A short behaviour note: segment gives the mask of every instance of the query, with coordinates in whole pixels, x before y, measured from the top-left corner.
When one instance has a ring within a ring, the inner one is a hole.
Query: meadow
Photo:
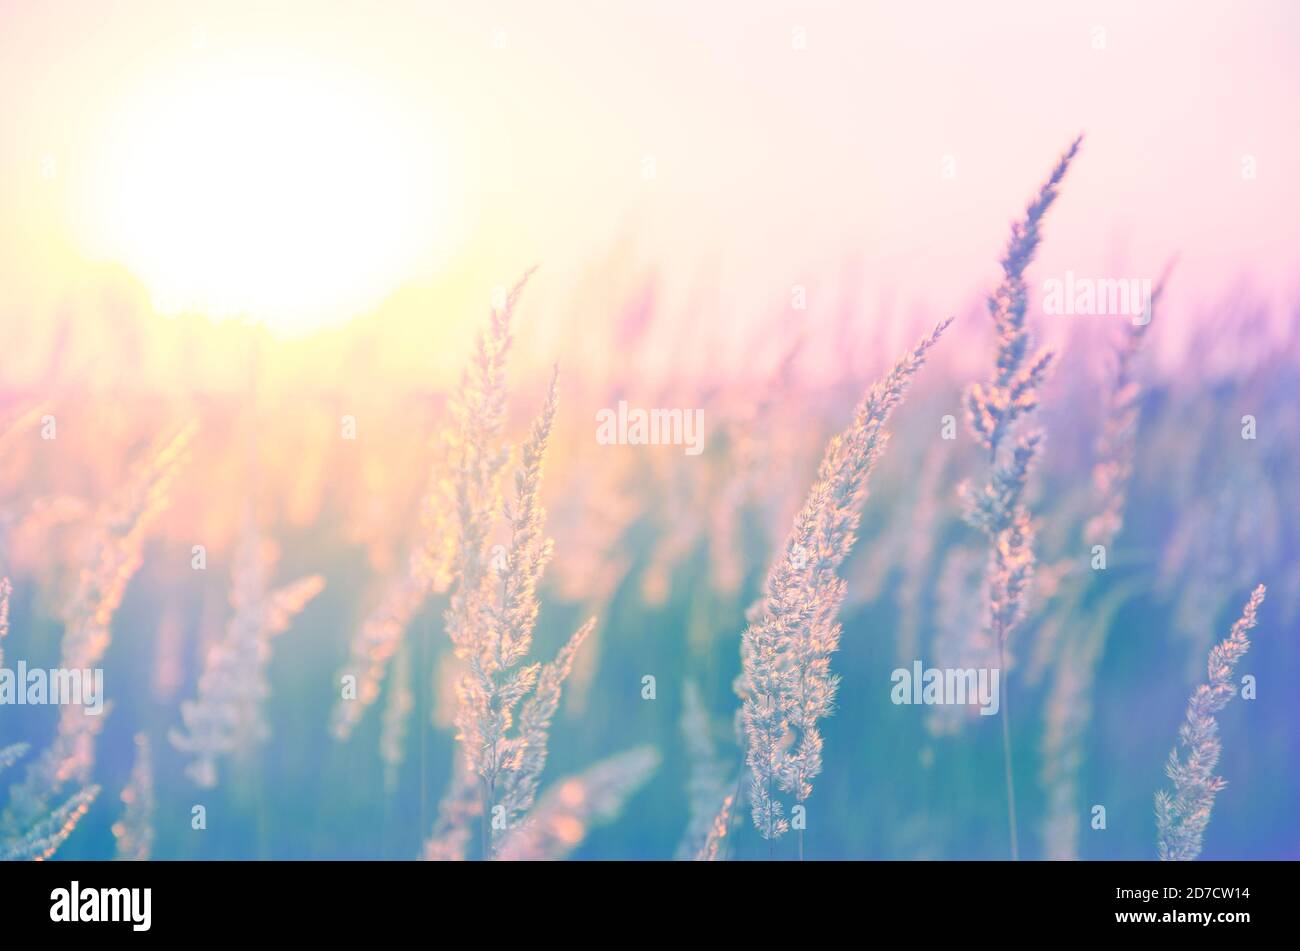
[[[105,707],[0,705],[0,856],[9,858],[850,859],[1300,858],[1297,667],[1300,308],[1278,316],[1242,297],[1191,316],[1162,308],[1163,293],[1183,278],[1173,250],[1156,267],[1144,311],[1046,313],[1037,250],[1053,241],[1053,205],[1089,152],[1086,139],[1067,145],[1006,211],[1010,237],[983,251],[1000,276],[961,312],[876,318],[860,299],[810,321],[791,295],[788,318],[741,340],[743,372],[708,373],[662,355],[708,352],[695,321],[656,307],[652,273],[628,274],[536,334],[530,270],[485,295],[447,294],[459,331],[434,345],[376,315],[310,338],[282,339],[257,324],[156,315],[138,294],[101,295],[112,329],[97,336],[76,315],[8,345],[0,372],[0,571],[8,580],[2,667],[103,670]],[[1176,361],[1152,359],[1152,347],[1175,326],[1186,342]],[[662,423],[638,435],[636,412]]]

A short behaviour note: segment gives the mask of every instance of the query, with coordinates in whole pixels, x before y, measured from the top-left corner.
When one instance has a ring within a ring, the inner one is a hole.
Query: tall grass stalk
[[[64,608],[65,630],[61,646],[60,667],[64,669],[96,669],[111,641],[111,622],[128,584],[142,563],[144,545],[149,528],[168,503],[168,494],[188,456],[188,449],[197,427],[192,422],[155,444],[135,467],[125,487],[97,512],[87,541],[85,558],[72,596]],[[34,828],[43,830],[44,841],[57,847],[65,824],[75,822],[94,795],[87,796],[97,737],[107,715],[107,709],[98,716],[86,716],[82,704],[62,705],[55,739],[28,767],[24,780],[10,791],[10,802],[0,822],[0,834],[32,836]],[[83,788],[58,808],[53,805],[69,783]]]
[[[269,736],[261,708],[270,691],[266,673],[273,637],[287,630],[293,619],[324,587],[324,579],[317,575],[305,576],[278,589],[269,588],[277,557],[273,544],[264,539],[250,504],[234,559],[230,599],[232,613],[222,638],[208,650],[198,685],[197,699],[180,704],[184,730],[172,729],[167,736],[176,749],[194,755],[185,773],[200,787],[210,788],[218,782],[217,761],[224,755],[248,750]]]
[[[22,819],[15,818],[15,814],[9,811],[0,825],[0,861],[27,860],[43,860],[49,858],[67,839],[98,794],[99,786],[89,785],[79,790],[62,804],[47,811],[27,812]],[[9,633],[9,604],[12,588],[8,578],[0,578],[0,667],[3,666],[3,640]],[[17,762],[30,750],[27,743],[16,743],[0,748],[0,775]]]
[[[728,793],[723,800],[716,814],[711,821],[705,840],[694,857],[696,861],[717,861],[730,831],[731,821],[737,793]]]
[[[1253,590],[1238,620],[1233,624],[1229,636],[1210,650],[1207,666],[1207,683],[1199,685],[1189,699],[1185,720],[1179,730],[1179,743],[1171,750],[1165,769],[1174,786],[1172,794],[1164,790],[1156,792],[1155,805],[1159,858],[1163,861],[1192,861],[1201,853],[1203,836],[1217,795],[1227,784],[1226,780],[1213,774],[1222,750],[1216,716],[1237,693],[1238,687],[1232,680],[1233,670],[1251,646],[1246,634],[1256,626],[1258,609],[1265,597],[1266,587],[1261,583]],[[1185,751],[1185,755],[1178,754],[1180,745]]]
[[[457,686],[456,729],[469,772],[478,777],[481,803],[481,857],[492,858],[498,841],[532,805],[546,760],[550,725],[580,645],[595,627],[594,617],[579,628],[549,664],[527,663],[539,610],[537,588],[554,546],[544,534],[544,513],[540,499],[543,465],[558,406],[558,369],[552,377],[544,405],[520,451],[512,501],[504,503],[499,481],[511,455],[502,442],[506,411],[505,363],[512,343],[511,319],[528,274],[514,286],[501,307],[494,307],[488,326],[479,336],[476,356],[464,377],[455,406],[456,434],[450,445],[456,536],[452,560],[454,584],[444,622],[456,655],[468,668]],[[489,547],[499,518],[503,520],[507,544]]]
[[[1011,856],[1015,861],[1019,855],[1011,734],[1010,684],[1007,674],[1007,642],[1026,611],[1026,598],[1034,573],[1033,523],[1022,501],[1031,467],[1039,451],[1041,431],[1021,432],[1023,420],[1038,406],[1041,388],[1055,356],[1049,349],[1037,350],[1031,357],[1032,341],[1027,325],[1028,295],[1024,274],[1040,242],[1040,226],[1083,139],[1079,137],[1070,145],[1027,208],[1024,219],[1013,223],[1010,238],[1002,259],[1003,279],[986,303],[995,328],[997,352],[993,377],[986,383],[975,383],[966,390],[967,419],[973,434],[987,452],[991,469],[987,483],[977,491],[968,483],[962,488],[969,522],[989,536],[990,556],[986,576],[989,598],[989,624],[991,636],[996,641],[1001,679],[1001,730]]]
[[[837,572],[853,546],[870,475],[888,440],[884,427],[929,351],[952,321],[942,321],[873,386],[858,405],[852,423],[827,445],[814,483],[779,556],[769,570],[764,597],[741,641],[742,671],[737,687],[742,699],[743,738],[750,777],[751,817],[769,847],[790,828],[778,792],[790,794],[798,806],[806,802],[822,766],[822,740],[817,721],[831,714],[839,678],[830,672],[830,656],[838,647],[840,625],[836,619],[847,585]]]

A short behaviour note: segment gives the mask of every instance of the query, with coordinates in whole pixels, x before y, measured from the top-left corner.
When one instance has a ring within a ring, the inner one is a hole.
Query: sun
[[[401,108],[399,98],[344,70],[291,61],[209,63],[178,76],[156,78],[117,113],[101,146],[91,198],[91,239],[100,253],[124,264],[146,284],[159,311],[261,320],[279,331],[297,333],[340,322],[373,307],[405,280],[429,269],[450,239],[450,189],[445,144],[438,141],[431,119]]]

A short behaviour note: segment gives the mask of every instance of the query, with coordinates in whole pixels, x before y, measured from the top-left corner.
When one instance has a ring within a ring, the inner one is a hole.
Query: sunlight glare
[[[221,68],[213,64],[178,81],[155,81],[116,117],[100,156],[91,198],[93,243],[104,256],[124,264],[145,282],[160,312],[258,319],[283,332],[298,333],[341,322],[376,305],[403,281],[427,270],[450,239],[446,146],[435,139],[432,119],[399,112],[394,101],[358,77],[281,63],[260,67],[241,62]]]

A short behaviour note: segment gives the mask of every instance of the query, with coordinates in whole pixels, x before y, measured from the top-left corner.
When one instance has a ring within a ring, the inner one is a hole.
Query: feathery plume
[[[136,757],[128,782],[121,795],[124,810],[120,819],[111,828],[116,841],[116,859],[126,861],[147,861],[151,856],[154,836],[153,815],[155,806],[153,772],[148,737],[142,732],[135,737]]]
[[[273,544],[263,540],[251,506],[245,515],[245,523],[234,562],[230,600],[233,612],[223,637],[209,649],[199,681],[197,699],[180,704],[184,730],[172,729],[167,736],[175,748],[196,756],[185,771],[199,787],[210,788],[217,783],[217,758],[261,742],[269,735],[261,713],[262,702],[269,693],[266,677],[271,638],[287,629],[292,620],[325,586],[321,576],[307,576],[269,593],[268,586],[276,558]]]
[[[7,839],[0,837],[0,861],[43,861],[51,857],[72,833],[97,796],[100,788],[96,785],[91,785],[80,790],[59,806],[36,820],[23,835]]]
[[[1041,432],[1032,432],[1018,438],[1007,459],[993,468],[989,483],[979,491],[965,491],[966,519],[990,538],[991,550],[987,573],[989,604],[988,623],[998,644],[1004,647],[1011,632],[1023,617],[1026,609],[1026,593],[1032,580],[1035,564],[1033,549],[1034,524],[1022,499],[1042,437]]]
[[[498,476],[508,461],[508,451],[500,443],[506,413],[505,362],[512,340],[510,325],[514,306],[531,272],[518,282],[501,308],[493,308],[488,330],[479,334],[476,357],[464,375],[453,410],[457,426],[451,449],[454,490],[456,544],[452,559],[454,583],[446,616],[447,632],[457,650],[471,653],[479,631],[486,627],[486,618],[481,617],[491,603],[489,574],[484,551],[500,501]]]
[[[0,824],[0,861],[29,860],[42,860],[51,856],[73,831],[98,792],[98,787],[91,786],[81,790],[62,805],[44,814],[38,809],[22,810],[21,814],[31,817],[20,821],[11,807]],[[9,633],[8,608],[12,586],[6,577],[0,580],[0,641]],[[12,766],[28,752],[29,744],[16,743],[0,748],[0,774]],[[0,667],[4,653],[0,650]]]
[[[1031,339],[1027,326],[1028,296],[1024,274],[1039,245],[1041,221],[1057,196],[1060,184],[1083,140],[1081,135],[1070,145],[1026,209],[1025,218],[1012,224],[1010,237],[1002,259],[1003,280],[986,302],[994,323],[997,349],[993,379],[969,386],[966,396],[968,423],[977,440],[988,451],[991,468],[988,483],[976,490],[968,482],[961,487],[968,521],[989,537],[990,553],[986,577],[989,600],[988,623],[1002,673],[1002,722],[1005,784],[1007,792],[1009,833],[1013,860],[1019,858],[1010,733],[1006,649],[1009,637],[1024,615],[1028,591],[1034,575],[1033,524],[1023,499],[1030,469],[1039,451],[1041,432],[1016,433],[1020,421],[1037,407],[1041,388],[1053,359],[1053,352],[1043,348],[1030,357]],[[1000,452],[1014,435],[1010,452]]]
[[[1257,611],[1265,596],[1266,588],[1262,583],[1253,590],[1238,620],[1233,624],[1229,636],[1211,649],[1207,663],[1208,682],[1197,687],[1189,699],[1185,721],[1179,730],[1179,745],[1186,749],[1185,758],[1179,756],[1178,745],[1171,750],[1165,772],[1175,785],[1172,795],[1163,789],[1156,793],[1155,802],[1159,858],[1163,861],[1187,861],[1196,859],[1201,850],[1204,831],[1208,824],[1216,795],[1227,785],[1226,780],[1213,774],[1221,752],[1216,715],[1237,694],[1237,685],[1230,680],[1235,667],[1251,646],[1247,634],[1257,624]]]
[[[1058,194],[1059,187],[1082,142],[1080,135],[1061,157],[1036,197],[1027,206],[1024,220],[1012,223],[1011,235],[1001,263],[1005,278],[988,300],[988,309],[994,322],[997,339],[996,373],[988,384],[974,384],[967,391],[967,410],[971,429],[994,461],[1005,434],[1016,420],[1036,407],[1039,389],[1053,358],[1051,351],[1041,350],[1027,360],[1032,342],[1026,324],[1028,296],[1023,274],[1040,243],[1040,223]]]
[[[722,847],[730,829],[732,812],[736,797],[734,793],[727,793],[717,813],[712,820],[705,840],[695,857],[695,861],[714,861],[718,860]]]
[[[464,377],[455,409],[457,435],[452,445],[457,539],[453,560],[454,583],[444,621],[457,656],[471,664],[471,674],[461,682],[456,723],[472,771],[490,782],[497,769],[495,753],[503,723],[508,727],[515,705],[530,688],[538,670],[535,664],[514,672],[503,684],[497,682],[507,668],[516,666],[523,656],[517,654],[508,665],[496,621],[494,573],[518,570],[522,574],[515,584],[516,600],[521,596],[529,563],[511,562],[502,550],[490,558],[494,572],[489,572],[486,547],[500,502],[499,475],[508,460],[508,451],[500,443],[506,412],[505,359],[511,343],[510,318],[527,276],[510,293],[503,308],[494,308],[487,331],[479,334],[477,355]],[[530,554],[540,559],[550,552],[542,550]],[[504,706],[492,709],[499,700]]]
[[[852,424],[829,442],[811,491],[787,539],[781,556],[769,569],[764,598],[742,640],[742,673],[739,681],[753,821],[766,840],[778,838],[790,827],[777,791],[789,793],[801,804],[811,794],[813,778],[820,772],[822,740],[816,721],[831,714],[838,678],[829,671],[830,656],[837,648],[841,629],[836,617],[845,594],[845,583],[836,572],[853,547],[868,479],[888,440],[883,427],[930,350],[952,321],[943,320],[870,389],[858,406]]]
[[[501,441],[506,409],[505,362],[512,341],[511,318],[530,271],[508,295],[503,307],[494,308],[487,329],[479,334],[477,356],[466,373],[455,409],[456,435],[451,444],[456,537],[452,560],[454,583],[445,619],[456,657],[469,667],[457,685],[456,727],[468,768],[480,780],[483,858],[491,858],[496,842],[532,804],[544,765],[550,724],[577,651],[594,626],[594,618],[580,628],[550,664],[526,663],[539,611],[537,588],[554,546],[543,530],[545,516],[540,496],[543,465],[556,414],[558,399],[558,367],[552,376],[545,401],[520,452],[512,501],[503,505],[499,478],[511,455]],[[503,515],[510,543],[487,549],[498,510]]]
[[[62,647],[62,666],[69,668],[92,668],[102,656],[111,639],[110,622],[128,583],[140,566],[145,537],[153,521],[166,505],[168,493],[188,456],[188,448],[197,429],[196,423],[188,423],[147,457],[137,468],[124,494],[99,513],[91,541],[89,555],[66,613],[66,627]]]
[[[63,669],[95,669],[111,641],[111,621],[128,583],[141,564],[147,531],[167,503],[168,493],[187,457],[188,447],[198,427],[190,421],[148,453],[121,494],[102,508],[96,518],[76,588],[66,610],[60,664]],[[79,704],[61,706],[57,736],[29,767],[24,781],[10,792],[10,802],[0,825],[10,832],[29,829],[47,813],[69,781],[85,787],[93,767],[95,741],[107,713],[88,717]],[[73,821],[75,807],[63,817]]]
[[[447,627],[458,657],[469,664],[469,672],[458,684],[456,726],[472,771],[482,777],[488,802],[484,817],[485,823],[495,804],[496,786],[501,774],[519,768],[507,743],[507,734],[513,724],[516,707],[536,684],[541,665],[521,663],[529,650],[538,609],[534,586],[550,553],[550,545],[539,533],[540,510],[536,500],[541,460],[554,412],[555,383],[525,451],[525,470],[518,475],[520,509],[510,518],[512,537],[509,549],[494,556],[502,593],[498,603],[491,577],[482,567],[485,551],[459,552],[462,564],[461,587],[467,589],[475,579],[477,590],[457,590],[447,616]],[[482,513],[474,512],[462,525],[462,540],[472,536]],[[482,537],[486,539],[488,528],[484,520]]]
[[[546,861],[563,859],[580,844],[590,827],[610,821],[616,817],[626,801],[644,784],[659,765],[660,755],[651,747],[640,747],[603,760],[575,776],[560,780],[544,794],[528,818],[509,833],[501,843],[497,857],[502,860]]]
[[[89,786],[77,792],[66,802],[44,814],[39,814],[24,828],[8,820],[0,827],[0,861],[44,860],[52,855],[70,835],[98,793],[98,786]],[[0,748],[0,774],[24,756],[29,748],[25,742]]]
[[[591,617],[572,636],[553,661],[542,667],[532,695],[520,707],[518,736],[506,740],[503,745],[505,752],[503,759],[518,764],[502,778],[499,803],[503,810],[502,817],[506,827],[532,806],[548,754],[547,746],[551,722],[560,700],[563,684],[571,672],[578,650],[595,627],[596,619]]]

